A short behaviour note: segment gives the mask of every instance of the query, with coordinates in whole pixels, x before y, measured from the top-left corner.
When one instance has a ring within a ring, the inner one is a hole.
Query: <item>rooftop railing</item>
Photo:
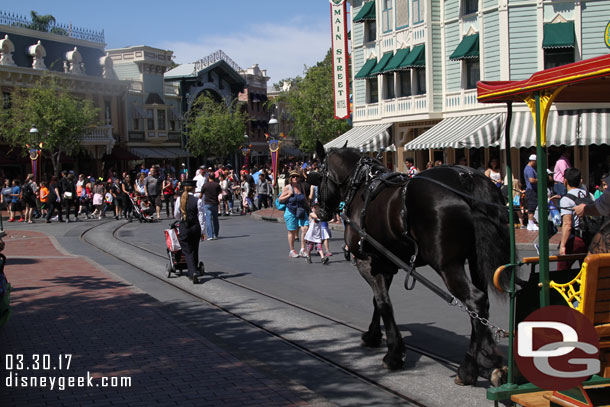
[[[54,34],[67,36],[71,38],[79,39],[99,43],[105,43],[104,34],[104,30],[96,31],[72,26],[72,24],[60,24],[52,22],[48,24],[38,24],[24,16],[0,10],[0,24],[4,25],[21,27]]]

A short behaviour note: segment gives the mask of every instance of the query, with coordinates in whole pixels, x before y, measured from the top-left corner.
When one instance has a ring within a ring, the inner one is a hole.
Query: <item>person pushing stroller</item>
[[[180,219],[179,232],[179,240],[182,252],[185,258],[188,270],[188,276],[192,279],[194,284],[197,284],[199,275],[198,267],[199,263],[199,240],[205,240],[205,235],[201,232],[205,230],[206,222],[203,200],[195,197],[193,193],[196,186],[196,181],[192,180],[187,180],[182,183],[183,187],[183,191],[177,199],[174,208],[174,218]]]

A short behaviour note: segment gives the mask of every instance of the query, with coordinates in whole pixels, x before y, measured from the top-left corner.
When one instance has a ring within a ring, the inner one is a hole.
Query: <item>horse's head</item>
[[[318,191],[319,216],[322,221],[326,221],[330,220],[335,212],[338,211],[340,202],[346,197],[348,190],[352,173],[360,158],[361,154],[355,149],[343,147],[339,149],[331,149],[327,154],[321,142],[317,142],[316,147],[316,151],[319,159],[322,163],[321,174]]]

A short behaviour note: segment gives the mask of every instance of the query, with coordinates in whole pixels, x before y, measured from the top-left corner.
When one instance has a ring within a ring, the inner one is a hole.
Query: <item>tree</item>
[[[17,89],[11,96],[10,106],[3,107],[0,111],[0,137],[14,147],[26,147],[26,145],[36,145],[42,140],[44,152],[50,152],[55,175],[58,175],[61,169],[61,158],[62,154],[70,155],[81,151],[81,142],[87,129],[96,125],[99,119],[99,111],[90,100],[81,100],[73,96],[51,76],[44,76],[34,87]],[[32,125],[36,126],[39,132],[39,140],[29,133]]]
[[[49,14],[45,15],[40,15],[36,12],[32,10],[31,15],[32,22],[27,28],[40,31],[46,32],[50,32],[55,34],[64,35],[68,35],[67,31],[62,28],[54,26],[56,22],[55,16]],[[51,29],[51,24],[53,26]]]
[[[301,142],[300,149],[311,152],[315,150],[316,140],[325,143],[335,138],[349,129],[351,125],[345,120],[338,120],[334,118],[334,100],[332,62],[332,51],[329,50],[324,60],[306,70],[304,78],[298,77],[294,80],[290,90],[280,94],[279,100],[285,102],[288,113],[294,118],[294,127],[290,135],[298,138]]]
[[[40,15],[36,12],[32,10],[31,15],[32,22],[29,27],[31,29],[45,32],[49,32],[49,27],[57,22],[54,16],[49,14],[45,15]]]
[[[249,117],[240,107],[236,100],[229,106],[222,102],[217,102],[208,95],[202,94],[197,99],[187,115],[186,122],[186,129],[188,136],[187,149],[196,156],[209,155],[214,155],[218,157],[223,157],[235,151],[243,141],[243,136],[245,132],[245,124]]]

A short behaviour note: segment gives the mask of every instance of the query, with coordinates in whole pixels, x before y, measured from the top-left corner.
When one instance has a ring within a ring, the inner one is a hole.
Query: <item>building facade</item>
[[[48,32],[31,29],[31,21],[23,17],[13,15],[0,11],[0,88],[5,100],[10,100],[11,93],[18,88],[28,87],[35,83],[45,74],[52,74],[61,80],[76,96],[91,100],[100,112],[99,125],[83,134],[82,143],[86,154],[79,157],[69,157],[63,164],[64,168],[100,174],[103,169],[104,157],[110,154],[117,142],[125,137],[124,117],[122,115],[124,108],[122,97],[128,86],[114,75],[112,60],[106,56],[103,31],[96,32],[69,26],[51,26]],[[1,155],[5,172],[22,175],[23,171],[31,171],[27,160],[23,161],[3,149]],[[45,165],[43,172],[50,173]]]
[[[346,138],[366,152],[385,147],[396,152],[386,152],[385,159],[397,169],[403,169],[405,156],[413,156],[419,169],[429,161],[441,160],[446,163],[455,163],[462,155],[471,166],[484,167],[492,156],[501,156],[500,146],[505,118],[505,105],[478,104],[476,97],[476,81],[513,80],[526,79],[536,71],[608,53],[604,35],[610,12],[610,2],[595,0],[572,1],[552,0],[520,1],[498,0],[354,0],[351,4],[352,32],[352,88],[354,129],[326,146],[342,145]],[[603,126],[583,126],[583,123],[606,123],[607,105],[559,105],[550,113],[548,133],[552,133],[550,145],[574,148],[574,164],[588,174],[590,160],[608,153],[608,128]],[[535,131],[529,110],[522,104],[516,106],[512,125],[513,159],[526,155],[535,143]],[[559,154],[550,148],[549,155]]]
[[[125,112],[124,133],[127,135],[120,145],[126,149],[138,159],[156,163],[164,162],[176,165],[190,155],[182,147],[182,137],[183,117],[181,113],[181,98],[177,84],[164,82],[164,75],[172,65],[173,52],[147,46],[134,46],[124,48],[107,50],[107,55],[112,59],[116,76],[130,85],[124,97]],[[119,153],[116,159],[127,156]]]
[[[247,138],[244,139],[244,145],[252,145],[250,153],[254,159],[268,155],[268,146],[265,135],[268,129],[268,124],[270,117],[266,104],[268,99],[267,94],[267,84],[270,78],[266,75],[266,70],[261,70],[257,64],[239,72],[244,79],[246,83],[244,91],[239,94],[238,100],[244,104],[249,120],[246,126],[246,132]]]

